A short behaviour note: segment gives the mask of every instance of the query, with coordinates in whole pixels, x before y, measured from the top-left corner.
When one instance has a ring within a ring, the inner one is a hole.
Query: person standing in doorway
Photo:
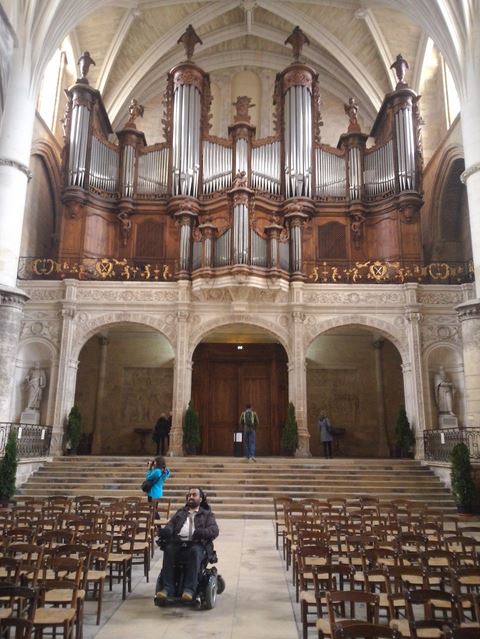
[[[318,424],[320,432],[320,438],[323,445],[324,457],[327,458],[332,458],[332,452],[333,430],[331,423],[325,411],[323,409],[320,413],[319,420]]]
[[[256,431],[258,424],[258,417],[251,404],[247,402],[245,409],[242,413],[239,421],[241,429],[243,429],[245,456],[247,460],[256,461],[255,457],[256,451]]]
[[[156,455],[165,455],[167,451],[168,442],[169,438],[170,427],[170,423],[169,419],[165,413],[161,413],[161,414],[155,425],[154,430],[152,434],[152,438],[156,443]]]

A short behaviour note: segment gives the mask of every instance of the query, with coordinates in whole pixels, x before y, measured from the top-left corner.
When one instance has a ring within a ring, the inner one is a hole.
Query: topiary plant
[[[198,413],[195,410],[192,399],[190,401],[184,416],[183,431],[183,443],[187,452],[195,454],[201,443],[200,429],[200,425]]]
[[[17,435],[15,431],[10,430],[7,441],[3,458],[0,462],[0,501],[7,502],[12,498],[15,493],[16,485],[17,457]]]
[[[81,438],[82,422],[82,418],[78,406],[74,405],[71,410],[68,416],[67,421],[66,435],[67,439],[67,449],[73,452],[77,451]]]
[[[397,455],[401,457],[406,457],[410,455],[413,449],[415,442],[415,437],[413,431],[410,426],[406,412],[404,407],[401,407],[397,418],[395,429],[395,446]]]
[[[475,496],[475,484],[473,478],[469,449],[464,443],[458,443],[453,448],[450,456],[451,466],[451,486],[459,511],[464,512],[471,512]]]
[[[286,422],[282,430],[281,445],[283,450],[289,453],[294,453],[297,448],[298,442],[298,429],[296,420],[294,403],[290,402],[288,406]]]

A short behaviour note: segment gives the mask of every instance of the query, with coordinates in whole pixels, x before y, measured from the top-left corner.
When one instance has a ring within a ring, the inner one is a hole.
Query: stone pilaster
[[[304,343],[304,327],[305,317],[304,313],[298,310],[293,310],[291,316],[291,322],[293,354],[288,370],[289,376],[289,387],[290,401],[294,403],[298,432],[298,446],[295,455],[298,457],[311,457],[307,415],[306,365]]]
[[[406,306],[405,312],[410,361],[402,366],[404,377],[406,411],[411,426],[414,431],[416,440],[415,452],[416,458],[423,458],[423,433],[426,428],[424,383],[421,352],[421,341],[420,326],[422,319],[419,305],[414,303],[412,298],[412,303]],[[415,297],[415,291],[407,291],[407,297]]]
[[[15,366],[19,338],[24,304],[28,300],[28,296],[20,290],[6,286],[0,286],[0,421],[10,421],[13,416],[10,414],[10,407],[13,390]]]
[[[376,339],[373,343],[375,362],[376,395],[378,427],[378,438],[379,452],[381,456],[384,454],[383,447],[384,445],[388,451],[392,451],[392,443],[390,442],[388,430],[386,422],[385,399],[384,386],[383,355],[384,339]]]
[[[173,385],[172,418],[172,426],[170,436],[170,455],[177,456],[183,456],[183,417],[191,396],[192,363],[189,357],[189,313],[187,309],[182,309],[177,312],[177,336]]]
[[[107,337],[103,335],[98,338],[99,348],[98,370],[97,389],[95,403],[94,425],[93,429],[92,448],[92,454],[101,454],[102,450],[102,415],[101,408],[104,402],[107,358],[109,341]]]
[[[72,356],[72,349],[74,341],[76,323],[75,319],[76,311],[76,297],[78,282],[74,280],[65,280],[66,289],[60,312],[61,318],[61,335],[56,400],[51,447],[51,454],[61,454],[62,452],[65,423],[69,412],[74,404],[76,379],[78,368],[78,360]]]
[[[480,427],[480,298],[458,305],[456,309],[458,313],[461,325],[463,348],[464,370],[466,414],[465,423],[465,427]]]

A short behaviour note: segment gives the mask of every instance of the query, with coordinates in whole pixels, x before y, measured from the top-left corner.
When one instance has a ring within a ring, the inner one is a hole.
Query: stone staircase
[[[237,458],[196,456],[181,458],[167,458],[172,474],[165,484],[164,496],[172,499],[172,508],[183,506],[186,490],[193,485],[199,485],[207,492],[209,500],[217,517],[258,518],[270,518],[273,512],[272,499],[274,495],[287,494],[295,498],[313,498],[343,497],[354,499],[362,495],[373,495],[384,501],[399,498],[409,499],[451,512],[456,510],[451,494],[428,467],[415,460],[348,459],[334,459],[258,458],[256,463]],[[36,471],[21,488],[21,494],[42,497],[52,495],[133,496],[144,495],[140,490],[149,457],[64,456],[55,458]]]

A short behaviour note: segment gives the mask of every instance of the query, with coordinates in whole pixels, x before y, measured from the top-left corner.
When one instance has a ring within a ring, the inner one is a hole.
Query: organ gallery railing
[[[450,429],[430,430],[424,431],[424,440],[425,460],[432,461],[449,462],[452,451],[455,445],[459,443],[464,443],[469,449],[471,459],[476,460],[480,460],[480,428],[466,428],[464,429]]]
[[[17,446],[17,457],[22,458],[46,457],[49,453],[50,445],[52,434],[52,426],[35,425],[7,422],[0,422],[0,456],[4,454],[5,448],[9,435],[12,431],[16,434]]]
[[[325,262],[307,267],[307,283],[342,284],[402,284],[406,282],[415,282],[425,284],[459,284],[472,282],[474,278],[473,262],[434,262],[426,264],[404,261],[391,262],[378,260],[371,261],[350,263],[331,263]],[[56,280],[69,278],[82,280],[117,281],[175,281],[180,267],[176,260],[165,260],[161,262],[108,258],[68,258],[58,259],[35,257],[20,257],[17,276],[19,280]],[[271,263],[271,249],[268,242],[252,229],[250,233],[250,252],[232,258],[232,236],[231,229],[227,229],[216,241],[210,266],[224,267],[236,264],[245,264],[265,269],[274,268],[278,271],[283,271],[287,278],[290,269],[288,243],[279,241],[278,259],[276,263]],[[193,246],[193,270],[202,269],[203,241],[194,241]]]

